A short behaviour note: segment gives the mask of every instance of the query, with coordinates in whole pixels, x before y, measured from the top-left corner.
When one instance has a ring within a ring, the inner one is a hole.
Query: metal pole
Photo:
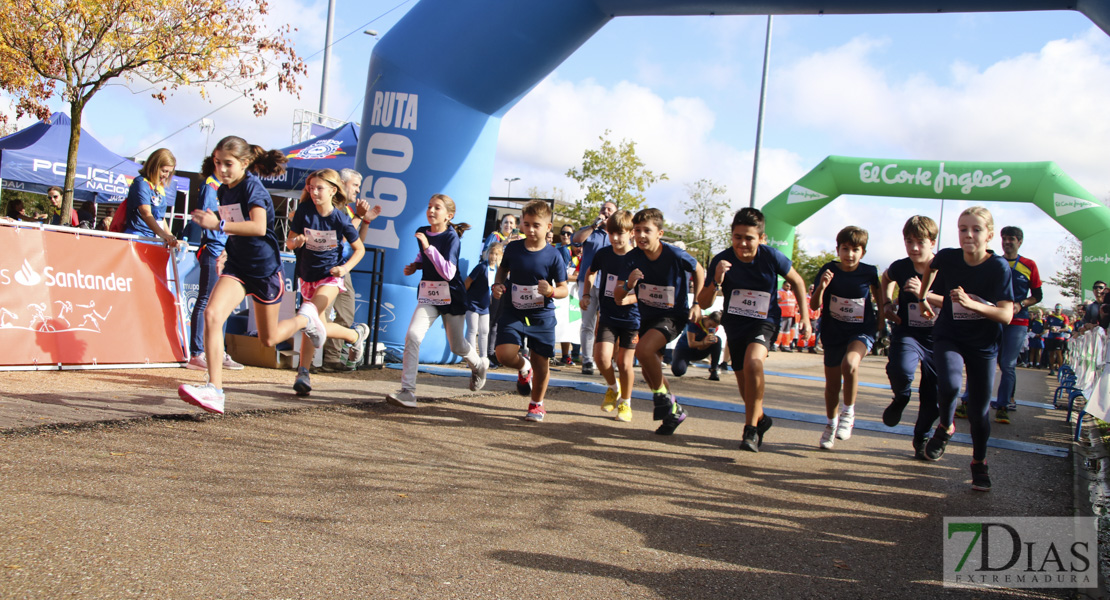
[[[333,41],[333,32],[335,5],[335,0],[329,0],[324,52],[321,82],[321,89],[319,111],[321,115],[327,115],[327,93],[329,66],[331,55],[331,49]]]
[[[764,62],[762,74],[760,98],[758,111],[756,139],[754,151],[751,192],[749,206],[755,208],[759,161],[762,139],[762,132],[764,117],[764,108],[766,96],[766,89],[769,67],[769,55],[771,43],[773,15],[767,15],[767,22]]]

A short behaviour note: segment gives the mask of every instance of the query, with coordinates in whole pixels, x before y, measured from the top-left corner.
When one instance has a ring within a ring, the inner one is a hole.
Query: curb
[[[1075,516],[1088,516],[1098,518],[1099,528],[1099,588],[1077,589],[1078,598],[1101,599],[1110,598],[1110,582],[1104,567],[1110,564],[1110,484],[1107,479],[1110,475],[1110,451],[1104,443],[1099,433],[1099,428],[1093,422],[1086,429],[1086,435],[1082,440],[1075,442],[1072,462],[1073,476],[1073,507]]]

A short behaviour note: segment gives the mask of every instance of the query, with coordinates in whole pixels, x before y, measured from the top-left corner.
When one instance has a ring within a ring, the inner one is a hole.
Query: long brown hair
[[[153,188],[163,184],[160,178],[160,170],[167,165],[176,168],[177,161],[175,157],[169,149],[165,148],[159,148],[150,154],[140,169],[140,175],[150,183]]]
[[[311,195],[309,191],[309,186],[313,179],[320,179],[331,185],[335,188],[335,193],[332,200],[333,206],[338,209],[342,208],[347,204],[347,200],[342,182],[338,172],[330,168],[315,171],[308,176],[304,190],[302,191],[301,202],[311,202]]]
[[[456,205],[452,198],[444,194],[434,194],[429,200],[440,200],[444,205],[450,215],[456,215]],[[455,229],[457,236],[461,238],[464,232],[472,228],[468,223],[461,223],[457,224],[453,223],[449,220],[447,225]]]
[[[230,154],[240,161],[247,165],[247,170],[255,173],[260,176],[276,177],[285,173],[285,165],[288,161],[284,154],[278,150],[266,150],[259,146],[250,144],[240,137],[236,136],[227,136],[219,141],[212,151],[219,150]]]

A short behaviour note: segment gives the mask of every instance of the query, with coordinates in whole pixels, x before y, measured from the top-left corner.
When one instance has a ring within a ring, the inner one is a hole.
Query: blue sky
[[[774,17],[769,87],[757,205],[765,203],[829,155],[960,161],[1054,161],[1098,198],[1110,198],[1110,111],[1110,38],[1079,13],[1064,12]],[[542,82],[503,118],[490,194],[504,195],[506,177],[521,177],[512,187],[515,196],[534,186],[547,192],[558,189],[571,199],[584,193],[564,175],[608,128],[616,139],[632,139],[649,168],[671,177],[648,191],[648,201],[678,221],[686,184],[705,177],[725,185],[735,208],[748,204],[766,17],[626,17],[612,21]],[[96,96],[85,112],[85,128],[120,154],[144,156],[160,145],[174,150],[182,167],[197,168],[205,148],[205,133],[191,123],[231,98],[228,92],[212,88],[210,103],[193,91],[179,91],[164,105],[137,91],[146,87],[138,83],[111,87]],[[334,45],[328,112],[338,118],[359,118],[372,39],[360,32],[367,27],[385,34],[414,2],[337,0],[336,38],[356,32]],[[831,249],[836,231],[850,223],[869,229],[872,239],[866,260],[883,267],[903,255],[900,224],[913,213],[940,217],[938,201],[842,197],[799,227],[809,251]],[[269,115],[255,119],[243,100],[210,116],[216,125],[208,144],[233,133],[270,148],[290,144],[294,108],[318,108],[321,54],[313,56],[300,99],[273,95]],[[1036,208],[1007,204],[990,206],[999,225],[1016,224],[1026,229],[1024,253],[1037,261],[1046,280],[1060,265],[1056,250],[1066,232]],[[323,47],[327,3],[273,0],[269,23],[294,22],[298,53],[309,57]],[[947,202],[941,245],[952,245],[955,216],[966,204]],[[1045,289],[1047,304],[1060,300],[1057,290]],[[10,103],[0,102],[0,110],[10,113]]]

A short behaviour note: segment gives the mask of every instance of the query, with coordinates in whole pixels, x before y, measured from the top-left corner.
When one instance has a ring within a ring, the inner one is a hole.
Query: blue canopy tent
[[[57,111],[45,122],[39,122],[0,139],[0,188],[43,194],[52,186],[63,187],[65,177],[71,122],[69,116]],[[140,165],[111,151],[82,128],[78,152],[74,188],[74,201],[92,200],[98,203],[118,203],[124,201],[132,181],[139,173]],[[178,190],[188,195],[189,181],[187,177],[174,176],[174,183]]]
[[[330,168],[338,171],[344,168],[354,168],[359,134],[359,126],[353,123],[347,123],[315,138],[281,149],[282,153],[288,158],[285,174],[279,177],[263,178],[264,185],[275,195],[299,197],[309,175],[316,170]]]

